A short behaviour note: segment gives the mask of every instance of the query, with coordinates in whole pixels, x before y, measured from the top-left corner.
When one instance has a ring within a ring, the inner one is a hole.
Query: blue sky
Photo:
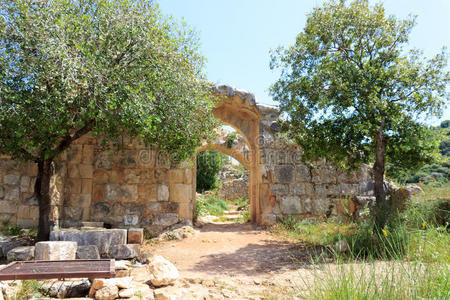
[[[259,102],[270,104],[276,104],[269,95],[268,89],[277,79],[280,74],[269,69],[270,55],[270,50],[282,45],[286,46],[294,43],[296,35],[303,29],[306,21],[306,15],[314,6],[318,6],[323,2],[319,0],[159,0],[160,7],[164,14],[173,16],[178,19],[182,18],[199,33],[201,41],[200,53],[207,58],[206,71],[209,80],[218,84],[229,84],[249,91],[255,94]],[[450,0],[384,0],[384,5],[388,13],[401,17],[406,17],[410,14],[418,15],[417,24],[411,35],[410,43],[411,47],[422,49],[427,57],[432,56],[440,51],[443,46],[450,46]],[[447,107],[441,119],[450,119],[450,107]],[[426,122],[430,124],[439,124],[439,120],[433,119]]]

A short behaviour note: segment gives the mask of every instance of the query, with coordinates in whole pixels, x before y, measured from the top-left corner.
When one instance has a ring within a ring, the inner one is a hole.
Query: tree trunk
[[[50,181],[52,173],[52,159],[38,161],[38,172],[35,187],[35,193],[38,200],[39,208],[39,223],[38,228],[37,241],[45,241],[49,240],[50,231],[51,227],[50,214],[51,209],[50,186]]]
[[[376,229],[381,230],[385,226],[387,218],[388,213],[387,208],[386,196],[384,186],[385,159],[386,140],[383,136],[384,122],[383,122],[378,133],[375,135],[376,151],[376,157],[375,162],[373,167],[374,175],[374,193],[376,198],[375,217],[375,221]]]

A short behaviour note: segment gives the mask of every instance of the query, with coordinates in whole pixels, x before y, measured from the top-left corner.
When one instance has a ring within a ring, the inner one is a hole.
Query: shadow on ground
[[[307,248],[303,245],[294,245],[291,243],[268,240],[263,240],[264,244],[249,244],[231,253],[212,254],[201,257],[201,261],[194,265],[189,271],[209,273],[216,275],[245,275],[252,276],[256,275],[276,273],[280,271],[295,270],[311,264],[311,249]]]

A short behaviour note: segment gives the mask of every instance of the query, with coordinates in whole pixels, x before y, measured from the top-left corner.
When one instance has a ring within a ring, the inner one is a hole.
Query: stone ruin
[[[177,224],[191,222],[194,216],[196,177],[195,158],[179,165],[174,165],[159,157],[154,150],[146,148],[138,140],[125,137],[121,139],[122,151],[105,149],[100,139],[87,135],[77,141],[57,159],[51,181],[51,218],[55,226],[64,227],[81,226],[81,222],[103,222],[106,227],[119,228],[143,227],[155,234]],[[295,216],[301,218],[317,218],[333,216],[339,214],[339,198],[342,193],[370,194],[370,177],[366,166],[353,173],[347,173],[324,161],[308,164],[301,161],[302,153],[300,148],[280,138],[279,111],[277,107],[257,103],[254,94],[227,86],[217,86],[216,91],[222,98],[213,111],[215,116],[236,130],[243,138],[243,142],[235,143],[229,148],[219,137],[215,142],[203,145],[197,152],[212,149],[231,156],[243,164],[249,172],[248,187],[251,221],[260,224],[274,224],[280,216]],[[32,163],[22,163],[1,155],[0,160],[0,220],[22,227],[32,227],[38,224],[38,203],[33,195],[37,166]]]

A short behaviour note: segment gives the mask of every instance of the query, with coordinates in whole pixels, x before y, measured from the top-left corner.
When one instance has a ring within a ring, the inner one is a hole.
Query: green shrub
[[[21,234],[20,233],[21,228],[17,226],[13,225],[10,224],[9,221],[3,221],[1,226],[0,231],[3,235],[9,236],[13,236]]]
[[[238,140],[237,139],[237,135],[236,132],[232,132],[234,133],[229,134],[226,139],[226,147],[231,149],[233,145],[234,141]]]
[[[208,150],[202,152],[197,155],[197,181],[196,188],[197,192],[202,192],[216,188],[218,186],[217,177],[218,173],[223,166],[225,162],[226,156],[223,154],[212,150]]]
[[[225,200],[222,199],[214,195],[202,195],[196,198],[196,217],[203,215],[210,215],[219,216],[223,215],[225,210],[228,210],[228,206]]]

